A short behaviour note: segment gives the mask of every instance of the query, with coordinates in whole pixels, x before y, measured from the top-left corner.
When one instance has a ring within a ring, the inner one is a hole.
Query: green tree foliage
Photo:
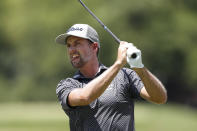
[[[101,48],[99,56],[101,61],[108,66],[112,64],[116,57],[117,45],[113,39],[84,9],[76,0],[71,1],[67,0],[36,0],[32,1],[26,0],[0,0],[0,39],[1,43],[0,54],[0,101],[47,101],[56,100],[55,91],[56,85],[61,79],[72,76],[75,71],[72,67],[66,54],[66,50],[65,46],[55,44],[54,40],[57,35],[66,31],[69,27],[75,23],[86,23],[96,28],[100,36]],[[194,93],[188,96],[186,92],[190,93],[196,91],[197,79],[197,43],[197,23],[197,2],[194,0],[144,0],[96,0],[92,1],[88,0],[83,0],[93,12],[122,40],[134,43],[138,47],[142,50],[143,62],[152,72],[162,80],[168,90],[170,100],[174,100],[178,99],[182,101],[191,99],[196,102],[192,97],[196,98]],[[181,99],[184,93],[185,95],[184,99]]]

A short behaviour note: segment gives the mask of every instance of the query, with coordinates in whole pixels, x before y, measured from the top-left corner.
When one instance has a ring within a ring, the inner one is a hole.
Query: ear
[[[93,42],[95,43],[92,43],[93,49],[98,49],[99,47],[97,42]]]
[[[97,42],[96,42],[95,42],[91,44],[94,51],[98,56],[99,46]]]

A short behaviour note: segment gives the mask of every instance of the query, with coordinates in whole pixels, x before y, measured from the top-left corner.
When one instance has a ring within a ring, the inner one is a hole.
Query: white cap
[[[90,26],[87,24],[76,24],[72,26],[67,30],[67,32],[56,37],[55,41],[60,44],[66,44],[66,39],[67,41],[68,36],[76,36],[78,37],[87,39],[93,42],[97,42],[99,46],[100,49],[99,37],[98,34],[95,29]]]

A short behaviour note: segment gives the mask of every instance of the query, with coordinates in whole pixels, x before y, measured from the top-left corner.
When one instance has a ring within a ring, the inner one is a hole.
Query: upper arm
[[[77,83],[72,80],[72,79],[68,78],[70,79],[63,80],[58,83],[56,90],[56,94],[60,103],[61,104],[63,109],[69,109],[70,107],[69,99],[70,93],[77,89],[78,87],[79,89],[79,84],[75,84]]]
[[[71,106],[82,106],[90,104],[90,100],[86,95],[82,95],[85,94],[81,92],[83,92],[83,88],[77,88],[73,90],[69,93],[68,98],[68,104]]]
[[[160,95],[159,92],[156,98],[155,98],[148,93],[145,87],[144,86],[141,90],[140,95],[142,98],[150,102],[157,104],[162,104],[166,102],[167,100],[167,96],[163,95],[163,98],[161,93]]]

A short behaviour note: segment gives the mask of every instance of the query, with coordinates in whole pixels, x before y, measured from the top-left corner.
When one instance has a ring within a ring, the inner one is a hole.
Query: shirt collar
[[[95,76],[96,77],[102,73],[109,68],[105,66],[106,65],[100,64],[99,67],[99,69]],[[75,79],[88,79],[82,75],[84,74],[80,74],[82,73],[78,70],[73,77]]]

